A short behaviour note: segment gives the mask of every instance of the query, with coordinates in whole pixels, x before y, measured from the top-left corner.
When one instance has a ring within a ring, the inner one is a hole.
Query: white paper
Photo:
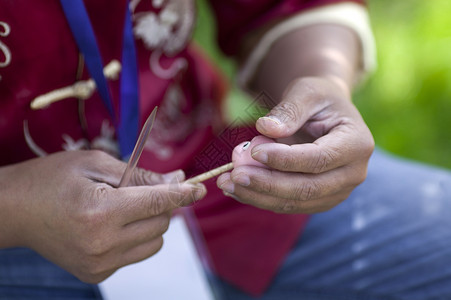
[[[110,277],[100,284],[100,289],[105,300],[122,300],[126,299],[139,300],[168,300],[181,299],[210,300],[214,299],[194,246],[183,218],[178,215],[172,218],[168,231],[164,235],[164,243],[162,249],[155,255],[141,262],[124,267],[117,271]]]

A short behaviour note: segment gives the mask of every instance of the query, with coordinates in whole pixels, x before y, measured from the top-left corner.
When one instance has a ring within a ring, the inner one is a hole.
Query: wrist
[[[322,76],[322,78],[326,80],[331,84],[335,86],[342,94],[345,98],[351,99],[352,93],[352,85],[349,84],[346,80],[341,77],[335,75],[330,74]]]
[[[348,95],[349,95],[358,72],[361,53],[357,38],[352,31],[341,26],[323,24],[303,28],[289,33],[277,41],[262,61],[249,84],[250,89],[257,93],[264,90],[276,99],[280,98],[290,82],[298,78],[310,77],[325,78],[334,82]]]
[[[18,179],[15,174],[19,165],[11,165],[0,168],[0,248],[5,248],[25,246],[24,240],[24,236],[21,223],[25,218],[22,217],[26,208],[21,207],[22,202],[21,200],[20,193],[15,190],[15,186],[17,186]],[[22,186],[22,190],[27,189]]]

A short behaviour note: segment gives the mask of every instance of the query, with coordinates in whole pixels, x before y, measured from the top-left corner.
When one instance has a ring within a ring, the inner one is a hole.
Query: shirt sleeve
[[[219,0],[210,0],[211,4],[217,19],[218,33],[218,43],[224,53],[232,56],[238,53],[243,38],[250,32],[262,26],[275,23],[259,40],[256,46],[250,53],[247,59],[241,67],[237,79],[240,86],[244,87],[256,70],[259,64],[274,43],[281,37],[291,31],[305,26],[322,23],[337,24],[348,27],[356,33],[360,40],[363,54],[361,63],[360,78],[376,67],[376,53],[374,40],[364,0],[341,1],[337,0],[257,0],[253,1],[247,0],[233,0],[229,1]]]

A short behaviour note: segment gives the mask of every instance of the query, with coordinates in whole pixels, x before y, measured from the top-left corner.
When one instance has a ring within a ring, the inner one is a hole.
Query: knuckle
[[[359,139],[355,141],[356,147],[360,154],[360,157],[369,157],[373,152],[375,147],[375,143],[374,138],[371,133],[369,129],[365,126],[366,127],[362,128],[363,132],[359,135]]]
[[[297,120],[298,112],[298,108],[296,104],[290,101],[285,101],[287,102],[282,103],[274,108],[273,111],[274,112],[278,115],[282,122],[294,122]]]
[[[102,234],[94,233],[96,234],[90,234],[86,237],[82,243],[81,247],[83,252],[86,257],[91,257],[93,258],[101,256],[109,251],[112,247],[112,246],[108,239],[104,238]]]
[[[94,196],[96,204],[97,203],[102,203],[106,201],[108,201],[108,189],[104,186],[97,186],[94,191]]]
[[[281,157],[280,164],[284,171],[285,170],[290,170],[292,166],[292,161],[288,155],[286,155]]]
[[[158,191],[152,191],[150,196],[152,200],[148,206],[148,214],[151,215],[159,215],[165,212],[167,206],[166,203],[165,198],[162,192]]]
[[[95,260],[91,259],[91,261],[87,264],[86,269],[86,271],[87,275],[93,279],[102,273],[102,269],[101,264],[99,261],[100,260]]]
[[[315,158],[310,161],[310,164],[309,169],[310,169],[312,173],[318,174],[323,172],[329,169],[331,164],[334,160],[336,156],[332,154],[332,151],[331,151],[322,150],[317,153]]]
[[[155,253],[159,252],[162,248],[164,243],[163,237],[158,237],[156,243],[156,245],[154,253]]]
[[[365,126],[363,130],[362,134],[358,135],[361,137],[359,139],[355,141],[356,147],[355,151],[357,152],[358,150],[359,157],[366,160],[370,157],[373,152],[375,148],[375,142],[374,138],[368,128]]]
[[[318,184],[317,184],[312,181],[308,182],[306,182],[299,185],[294,188],[293,187],[292,198],[301,200],[302,201],[309,201],[317,198],[319,193],[319,188]]]
[[[351,194],[352,190],[348,190],[350,191],[346,191],[336,197],[335,202],[331,204],[330,210],[332,208],[333,208],[341,203],[347,199],[348,199]]]
[[[357,178],[356,183],[355,181],[355,186],[359,185],[365,181],[367,176],[367,170],[365,169],[366,170],[362,172]]]
[[[307,214],[314,214],[318,213],[325,212],[333,208],[333,207],[334,206],[321,204],[322,205],[314,205],[310,206],[304,205],[302,208],[302,213]]]
[[[239,200],[240,203],[251,205],[255,205],[256,201],[256,200],[252,198],[247,195],[237,192],[233,195],[233,197],[235,200]]]
[[[315,204],[308,207],[306,207],[305,213],[310,214],[319,213],[328,211],[332,209],[344,201],[348,198],[352,191],[352,189],[347,190],[349,191],[342,192],[337,194],[332,197],[330,197],[327,201],[323,201],[318,204],[319,203],[313,203]]]
[[[85,228],[98,228],[107,222],[109,218],[107,211],[103,209],[100,203],[105,203],[108,199],[108,192],[106,187],[102,186],[97,186],[94,190],[92,199],[84,202],[79,208],[78,212],[78,216],[81,222]]]
[[[326,212],[334,208],[342,202],[348,198],[345,196],[340,196],[335,199],[335,201],[331,201],[331,202],[321,206],[319,206],[311,213],[319,213]]]
[[[170,218],[169,217],[165,215],[166,216],[162,216],[158,221],[157,227],[158,231],[158,236],[160,236],[166,232],[168,230],[170,222]]]
[[[372,154],[375,148],[375,142],[373,137],[371,135],[370,138],[366,140],[366,141],[363,146],[363,149],[364,153],[367,153],[369,157]]]
[[[294,201],[288,200],[284,200],[282,204],[279,207],[278,213],[286,214],[290,214],[295,213],[298,211],[298,206]]]
[[[102,161],[106,158],[110,156],[109,155],[103,151],[99,150],[89,150],[88,153],[89,154],[85,156],[89,158],[89,160],[96,161],[94,162]]]
[[[151,180],[151,177],[148,172],[144,169],[140,168],[136,168],[133,173],[133,180],[135,184],[136,185],[140,186],[142,185],[146,185],[150,184]]]
[[[165,181],[164,177],[161,173],[152,172],[142,168],[136,168],[134,174],[134,183],[137,185],[142,185],[140,186],[147,185],[151,185],[155,184],[164,183]]]
[[[332,205],[326,205],[317,207],[313,209],[311,213],[319,213],[326,212],[330,210],[336,206],[336,204]]]
[[[95,256],[100,255],[106,252],[112,247],[107,237],[108,225],[111,219],[108,211],[102,208],[102,206],[98,205],[98,199],[104,199],[107,195],[104,187],[97,187],[95,190],[95,194],[94,201],[87,201],[88,203],[79,209],[76,214],[77,222],[80,226],[80,231],[83,237],[80,242],[83,253],[88,256]]]
[[[362,168],[360,168],[360,170],[355,171],[354,174],[355,174],[352,182],[351,183],[354,187],[359,185],[364,182],[367,176],[367,168],[366,166]]]
[[[253,180],[253,184],[257,187],[260,192],[267,194],[272,194],[275,190],[275,186],[273,181],[269,180],[266,178],[262,178],[254,177]]]
[[[90,275],[88,275],[86,280],[81,280],[85,282],[85,283],[92,284],[98,284],[102,282],[102,281],[106,279],[106,276]]]
[[[169,228],[170,223],[169,218],[166,218],[164,222],[161,227],[162,231],[162,234],[166,233]]]
[[[106,269],[105,269],[101,260],[99,257],[85,257],[80,265],[80,275],[76,277],[85,282],[91,283],[95,283],[99,282],[103,279],[101,275],[105,273]]]
[[[163,246],[164,242],[163,238],[162,236],[158,236],[149,243],[151,244],[146,245],[146,252],[145,254],[146,258],[151,256],[155,254],[161,250]]]
[[[276,164],[279,165],[280,169],[283,170],[293,170],[296,164],[296,161],[292,154],[288,153],[281,153],[273,158],[276,160]]]

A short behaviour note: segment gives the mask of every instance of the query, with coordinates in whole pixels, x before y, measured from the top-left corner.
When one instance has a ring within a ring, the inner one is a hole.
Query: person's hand
[[[217,181],[218,186],[227,194],[241,202],[281,213],[315,213],[328,210],[346,199],[354,188],[366,178],[368,160],[374,148],[374,142],[371,134],[355,106],[354,106],[346,89],[335,80],[327,78],[304,78],[293,81],[287,89],[280,104],[273,108],[270,113],[256,122],[257,131],[266,136],[275,139],[279,142],[258,145],[251,150],[252,158],[268,167],[264,168],[256,166],[236,165],[232,172],[221,175]]]
[[[162,234],[167,230],[173,209],[189,204],[205,195],[206,191],[204,185],[177,184],[184,180],[184,174],[181,170],[164,175],[136,169],[128,187],[117,188],[126,164],[102,152],[96,151],[83,151],[81,152],[63,152],[7,167],[9,187],[5,188],[2,198],[14,204],[9,213],[13,218],[8,224],[10,230],[15,232],[14,241],[16,245],[32,248],[43,256],[65,269],[83,281],[91,283],[97,283],[105,279],[120,267],[142,260],[156,253],[162,246]]]

